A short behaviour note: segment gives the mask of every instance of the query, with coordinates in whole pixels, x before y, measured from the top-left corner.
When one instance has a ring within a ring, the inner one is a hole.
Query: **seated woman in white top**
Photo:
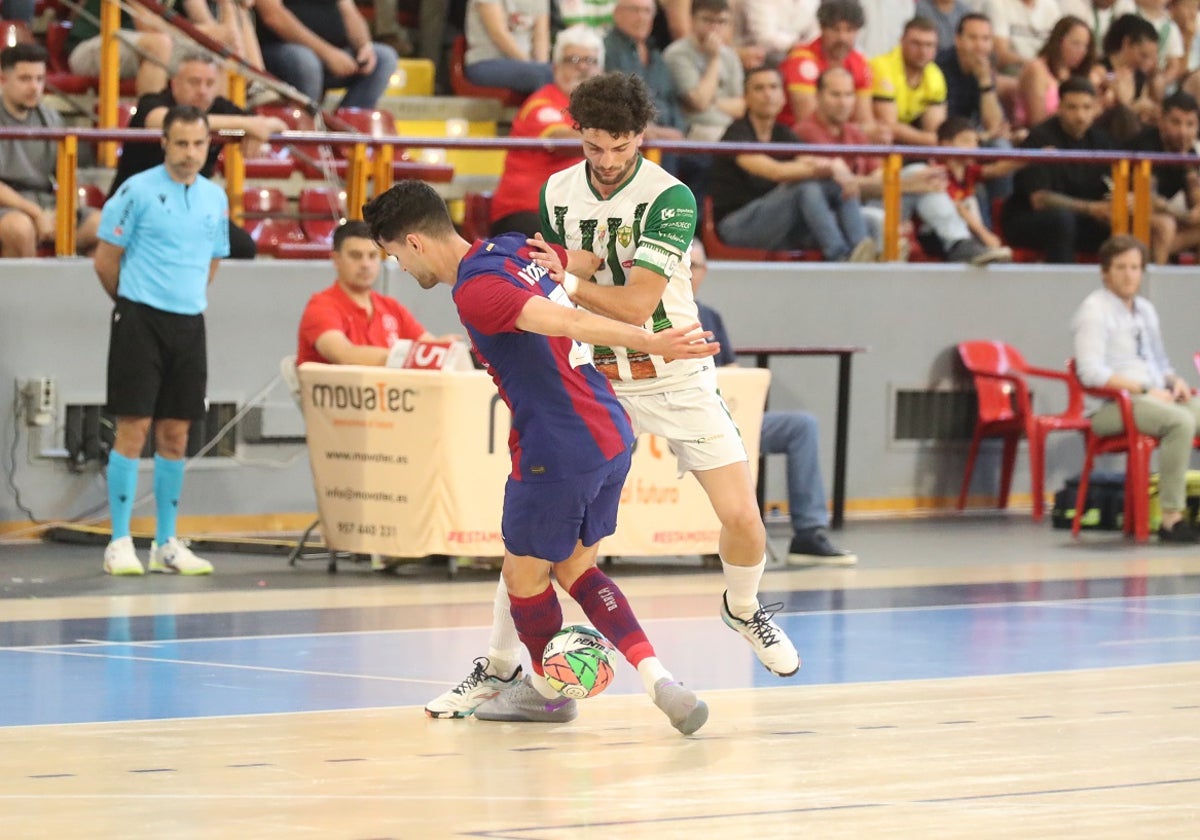
[[[474,85],[507,88],[527,95],[554,80],[550,61],[550,35],[549,0],[469,0],[465,21],[466,53],[464,63],[466,76]]]

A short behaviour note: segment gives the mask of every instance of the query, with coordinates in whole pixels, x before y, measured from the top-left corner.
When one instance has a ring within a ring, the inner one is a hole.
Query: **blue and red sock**
[[[655,652],[622,591],[611,579],[597,568],[593,567],[582,574],[570,589],[570,596],[578,602],[594,627],[614,644],[635,668],[646,658],[655,656]]]
[[[543,674],[542,660],[545,647],[548,642],[562,627],[562,610],[555,591],[551,584],[543,592],[528,598],[519,597],[509,593],[511,615],[519,638],[530,654],[532,668],[539,675]]]

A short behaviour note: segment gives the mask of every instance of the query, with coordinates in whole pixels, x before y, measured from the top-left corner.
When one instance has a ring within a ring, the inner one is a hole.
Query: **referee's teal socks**
[[[155,541],[160,547],[176,535],[177,510],[184,480],[185,464],[184,459],[170,460],[156,454],[154,458],[154,493],[156,504],[156,532]]]
[[[138,469],[138,461],[124,456],[115,451],[110,452],[106,475],[112,527],[112,540],[130,536],[130,521],[137,491]]]

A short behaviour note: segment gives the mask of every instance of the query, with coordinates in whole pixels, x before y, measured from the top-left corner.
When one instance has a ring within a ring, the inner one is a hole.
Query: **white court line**
[[[1175,642],[1193,642],[1200,641],[1200,636],[1190,636],[1159,637],[1136,639],[1132,639],[1109,641],[1099,643],[1099,647],[1153,644],[1157,644]]]
[[[79,646],[154,646],[233,641],[308,638],[315,639],[340,636],[371,635],[387,636],[415,633],[436,633],[470,631],[490,632],[490,624],[342,631],[197,637],[182,639],[162,639],[139,642],[127,641],[80,639],[73,643],[29,646],[0,646],[0,651],[54,651]],[[1139,600],[1143,601],[1188,598],[1200,599],[1200,593],[1138,596],[1110,596],[1091,598],[999,602],[995,603],[878,607],[847,609],[780,612],[779,616],[800,617],[839,616],[942,611],[1044,607],[1081,610],[1126,601]],[[709,621],[709,615],[638,618],[643,625],[697,621]],[[1130,605],[1112,611],[1136,612],[1140,614],[1200,615],[1200,606],[1194,611],[1171,611]]]

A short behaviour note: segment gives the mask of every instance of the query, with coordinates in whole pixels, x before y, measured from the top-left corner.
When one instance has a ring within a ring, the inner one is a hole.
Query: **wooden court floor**
[[[862,557],[856,570],[770,570],[762,588],[806,661],[795,679],[770,676],[716,616],[720,576],[705,571],[615,572],[666,664],[710,703],[710,722],[690,739],[679,736],[643,694],[629,668],[604,695],[581,703],[579,719],[565,725],[429,720],[421,712],[423,702],[461,677],[486,646],[490,577],[449,582],[344,572],[341,581],[322,580],[318,569],[250,571],[268,587],[230,585],[260,561],[221,556],[214,580],[111,581],[95,574],[94,593],[0,599],[0,837],[205,838],[758,838],[763,837],[1192,838],[1200,824],[1200,552],[1093,537],[1081,543],[1014,517],[852,525],[839,538]],[[99,567],[88,551],[45,546],[61,566]]]

